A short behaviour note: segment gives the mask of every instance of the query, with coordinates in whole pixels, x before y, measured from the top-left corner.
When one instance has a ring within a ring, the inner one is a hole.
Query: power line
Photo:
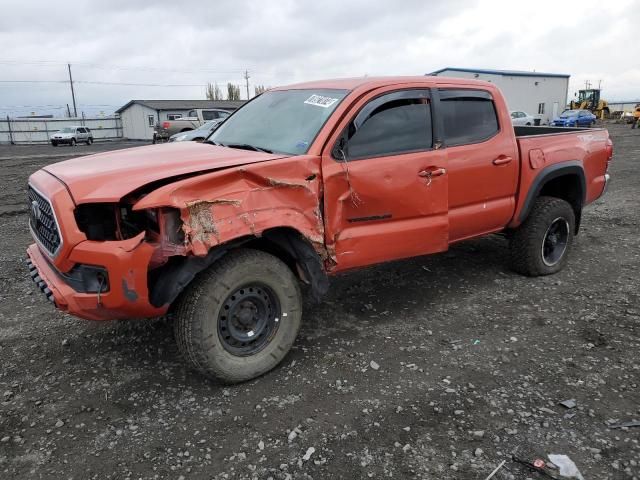
[[[226,70],[206,69],[181,69],[156,67],[138,66],[112,65],[89,63],[80,63],[74,62],[74,66],[79,66],[89,68],[119,70],[134,70],[154,72],[192,73],[232,74],[241,74],[245,71],[241,69]],[[0,64],[11,65],[24,65],[47,66],[63,66],[67,63],[53,61],[41,60],[24,61],[18,60],[0,60]]]
[[[117,86],[137,86],[160,87],[203,87],[207,84],[177,84],[139,83],[117,82],[96,81],[84,80],[74,80],[73,83],[76,84],[110,85]],[[62,83],[69,83],[69,80],[0,80],[0,83],[53,83],[57,84]]]

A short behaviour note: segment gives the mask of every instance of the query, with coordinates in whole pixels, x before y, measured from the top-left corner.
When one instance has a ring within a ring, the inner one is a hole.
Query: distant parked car
[[[183,133],[193,130],[197,128],[207,121],[212,120],[223,119],[229,116],[232,112],[222,109],[194,109],[189,112],[188,116],[165,121],[156,124],[153,137],[153,143],[165,140],[177,133]]]
[[[169,138],[168,142],[192,141],[201,142],[205,140],[217,127],[221,123],[222,119],[217,119],[208,121],[196,129],[185,132],[181,132],[173,135]]]
[[[85,143],[90,146],[93,142],[93,138],[92,133],[89,128],[81,126],[70,126],[53,133],[50,137],[50,142],[54,147],[60,144],[67,144],[74,146],[78,143]]]
[[[531,126],[535,124],[535,118],[532,116],[522,111],[510,111],[513,126]]]
[[[550,125],[552,126],[569,127],[590,127],[595,125],[596,121],[596,116],[588,110],[565,110],[561,115],[553,120]]]

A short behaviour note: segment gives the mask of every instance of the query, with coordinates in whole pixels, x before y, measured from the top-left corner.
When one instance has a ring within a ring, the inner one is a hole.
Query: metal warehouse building
[[[246,101],[202,100],[132,100],[116,111],[120,116],[122,123],[123,137],[134,140],[152,140],[155,123],[187,116],[192,109],[222,109],[232,111],[240,107]]]
[[[570,75],[562,74],[507,70],[494,70],[447,67],[431,73],[433,75],[474,79],[492,82],[500,88],[506,98],[509,109],[522,111],[541,119],[541,123],[545,124],[561,113],[567,105],[569,81]]]

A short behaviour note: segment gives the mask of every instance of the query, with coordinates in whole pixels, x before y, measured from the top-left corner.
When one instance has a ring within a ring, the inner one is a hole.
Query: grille
[[[62,243],[58,227],[52,207],[49,201],[29,185],[28,190],[29,207],[28,205],[29,219],[29,224],[36,239],[40,244],[49,254],[54,255],[57,253]]]

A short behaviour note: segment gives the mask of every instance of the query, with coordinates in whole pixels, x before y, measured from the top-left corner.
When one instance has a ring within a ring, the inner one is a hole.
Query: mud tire
[[[513,270],[521,274],[529,276],[539,276],[553,274],[561,270],[565,265],[572,245],[575,228],[575,215],[570,203],[558,198],[542,196],[537,199],[528,217],[522,225],[514,231],[510,238],[510,265]],[[545,261],[544,249],[543,244],[552,225],[555,221],[565,222],[568,227],[566,234],[566,245],[555,262]]]
[[[291,348],[300,327],[302,312],[302,299],[298,281],[288,266],[275,256],[261,251],[249,249],[240,249],[228,254],[197,277],[185,290],[177,301],[174,328],[178,348],[187,362],[196,370],[208,377],[227,383],[237,383],[252,379],[269,371],[281,362]],[[229,352],[219,332],[220,313],[228,301],[229,296],[245,286],[253,284],[264,285],[277,299],[280,313],[279,324],[262,349],[252,354],[239,355]]]

